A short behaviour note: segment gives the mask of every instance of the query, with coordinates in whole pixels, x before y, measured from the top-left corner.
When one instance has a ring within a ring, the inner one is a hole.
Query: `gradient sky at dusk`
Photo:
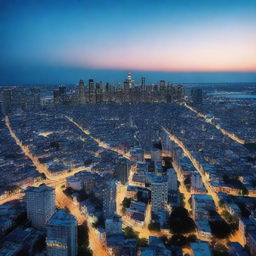
[[[256,81],[256,0],[174,0],[151,1],[152,0],[140,1],[138,0],[0,0],[0,83],[48,83],[55,82],[74,82],[84,75],[100,74],[100,79],[104,79],[104,73],[109,78],[106,70],[111,70],[110,74],[120,74],[129,71],[188,72],[182,81],[182,75],[180,75],[181,82],[200,82],[199,73],[190,72],[239,72],[233,76],[230,74],[219,81],[217,78],[221,76],[218,73],[214,73],[208,77],[214,82],[217,79],[219,82],[229,81]],[[110,80],[120,79],[115,75]],[[218,74],[218,77],[211,78],[213,74]]]

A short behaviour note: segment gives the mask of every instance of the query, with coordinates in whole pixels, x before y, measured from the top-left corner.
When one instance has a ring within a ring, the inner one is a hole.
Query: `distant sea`
[[[127,77],[127,73],[131,72],[133,78],[137,84],[139,84],[142,76],[146,78],[146,83],[160,82],[158,81],[163,80],[170,82],[186,84],[193,83],[204,84],[225,83],[256,83],[256,72],[167,72],[149,71],[127,70],[109,70],[89,69],[85,69],[70,67],[55,67],[29,66],[31,67],[25,66],[7,66],[0,70],[0,85],[33,85],[38,85],[77,84],[81,78],[87,83],[89,78],[93,78],[96,82],[101,81],[113,83],[122,83]]]

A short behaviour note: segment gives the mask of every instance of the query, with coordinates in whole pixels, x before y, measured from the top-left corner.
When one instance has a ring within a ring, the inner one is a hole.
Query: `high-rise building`
[[[74,216],[69,214],[66,210],[62,209],[54,214],[47,224],[47,236],[46,240],[47,248],[47,256],[77,256],[77,222]]]
[[[85,103],[85,85],[83,80],[81,79],[79,82],[79,103]]]
[[[59,90],[58,89],[54,89],[53,92],[53,100],[54,104],[60,103],[59,102]]]
[[[124,82],[124,90],[127,90],[125,91],[129,90],[129,83],[126,79]]]
[[[104,188],[103,189],[103,214],[105,218],[109,218],[113,216],[115,214],[116,210],[116,184],[114,180],[109,180],[111,181],[107,181]]]
[[[142,77],[141,80],[141,89],[144,90],[145,90],[146,85],[145,82],[145,77]]]
[[[66,94],[66,86],[64,85],[60,85],[59,88],[59,96],[67,95]]]
[[[151,182],[151,194],[152,210],[153,212],[157,212],[160,210],[164,210],[166,206],[168,199],[168,182],[166,176],[153,176]]]
[[[96,103],[101,103],[103,100],[102,86],[102,82],[100,83],[96,83],[95,95],[95,99]]]
[[[167,171],[168,179],[168,191],[177,191],[177,176],[175,170],[171,168],[170,167]]]
[[[199,89],[191,89],[191,98],[194,103],[199,103],[199,104],[203,102],[203,94],[202,89],[198,88]]]
[[[55,192],[54,188],[46,186],[47,185],[43,184],[38,187],[28,187],[25,191],[25,199],[26,203],[27,215],[28,219],[30,220],[33,227],[40,229],[44,229],[47,222],[52,216],[54,214],[55,210]]]
[[[129,83],[129,88],[132,88],[132,77],[131,73],[128,73],[127,77],[128,85]]]
[[[160,91],[164,91],[165,89],[165,82],[166,81],[162,80],[160,82]]]
[[[30,100],[28,104],[31,104],[31,108],[35,109],[39,109],[41,105],[41,100],[40,89],[38,88],[32,88],[31,91]]]
[[[129,163],[127,159],[123,157],[119,157],[117,160],[117,166],[115,172],[117,180],[119,181],[124,185],[128,181],[129,173],[130,168]]]
[[[89,79],[89,101],[90,103],[94,103],[94,80],[93,79]]]
[[[176,88],[176,98],[178,101],[182,101],[184,98],[184,89],[182,85],[177,85]]]

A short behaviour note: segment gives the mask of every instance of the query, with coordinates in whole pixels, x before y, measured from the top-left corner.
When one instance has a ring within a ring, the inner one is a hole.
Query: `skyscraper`
[[[69,214],[65,209],[61,209],[52,216],[47,225],[47,236],[46,240],[47,248],[47,256],[77,256],[77,222],[74,216]]]
[[[129,83],[128,84],[129,89],[133,88],[134,84],[134,80],[132,80],[132,74],[129,72],[127,76],[127,80],[125,80]]]
[[[95,99],[94,101],[94,80],[93,79],[89,79],[89,101],[90,103],[94,103]]]
[[[25,191],[25,197],[27,212],[27,216],[29,220],[30,220],[33,227],[40,229],[44,229],[47,222],[52,216],[54,214],[55,210],[55,192],[54,188],[46,186],[47,185],[43,184],[38,187],[28,187]]]
[[[151,195],[152,207],[152,211],[156,213],[160,210],[164,210],[167,203],[168,197],[168,182],[165,176],[154,176],[153,178],[152,176],[151,187]]]
[[[123,157],[119,157],[117,160],[117,166],[115,171],[116,177],[123,185],[128,181],[129,171],[130,170],[128,160]]]
[[[198,104],[202,103],[203,99],[203,94],[202,89],[198,88],[194,89],[191,89],[191,98],[194,103],[200,103]]]
[[[161,92],[165,90],[165,82],[166,81],[162,80],[160,82],[160,90]]]
[[[66,95],[66,86],[64,85],[60,85],[59,88],[59,96],[63,96]]]
[[[142,77],[141,80],[141,89],[144,90],[145,90],[146,85],[145,84],[145,77]]]
[[[85,85],[83,80],[81,79],[79,82],[79,103],[85,103]]]
[[[109,218],[113,216],[115,214],[116,208],[116,184],[114,180],[109,180],[111,181],[107,181],[103,190],[103,213],[105,218]]]

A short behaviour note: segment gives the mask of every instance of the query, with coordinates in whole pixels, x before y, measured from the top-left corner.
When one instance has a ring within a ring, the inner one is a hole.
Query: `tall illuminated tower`
[[[127,76],[127,80],[129,88],[132,88],[133,86],[133,82],[131,73],[129,72]]]

